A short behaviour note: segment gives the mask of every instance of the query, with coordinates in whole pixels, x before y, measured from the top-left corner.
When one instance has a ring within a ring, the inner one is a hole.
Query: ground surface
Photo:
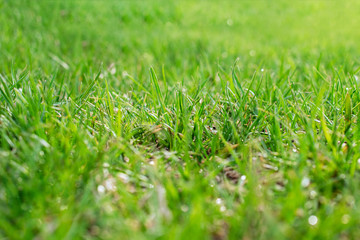
[[[286,239],[360,239],[360,208],[360,124],[358,120],[360,99],[359,15],[360,3],[356,1],[144,1],[38,1],[0,0],[0,239]]]

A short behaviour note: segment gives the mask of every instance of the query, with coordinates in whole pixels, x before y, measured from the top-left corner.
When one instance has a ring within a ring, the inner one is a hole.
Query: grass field
[[[304,1],[266,0],[250,1],[210,0],[206,1],[116,0],[38,0],[34,1],[0,0],[0,239],[321,239],[360,239],[360,110],[360,30],[360,1]]]

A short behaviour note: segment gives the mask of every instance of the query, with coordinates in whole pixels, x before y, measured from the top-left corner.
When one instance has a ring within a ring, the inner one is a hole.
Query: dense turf
[[[0,0],[0,239],[7,239],[240,239],[360,239],[360,171],[360,125],[359,119],[360,93],[360,50],[356,41],[360,36],[358,25],[360,3],[355,1],[214,1],[47,1]]]

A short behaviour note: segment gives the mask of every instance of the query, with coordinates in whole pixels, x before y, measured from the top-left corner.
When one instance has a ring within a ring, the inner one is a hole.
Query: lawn
[[[205,0],[200,1],[130,0],[38,0],[34,1],[0,0],[0,239],[329,239],[360,239],[360,233],[360,88],[359,1],[313,1],[259,0],[255,1]]]

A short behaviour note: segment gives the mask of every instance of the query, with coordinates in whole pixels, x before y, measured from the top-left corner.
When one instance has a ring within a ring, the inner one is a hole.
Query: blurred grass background
[[[160,1],[112,1],[108,0],[96,1],[53,1],[43,0],[35,1],[3,0],[0,4],[1,50],[1,71],[9,72],[12,64],[26,66],[33,69],[39,68],[49,71],[58,66],[54,56],[60,59],[68,65],[72,73],[80,73],[84,67],[97,66],[102,63],[106,66],[112,63],[133,74],[140,74],[147,70],[149,65],[160,66],[164,64],[167,70],[178,74],[193,73],[200,64],[230,66],[236,58],[240,58],[242,64],[249,66],[263,64],[270,67],[279,66],[279,60],[293,67],[304,61],[310,65],[317,62],[321,54],[324,64],[343,66],[349,68],[358,60],[359,46],[357,42],[360,36],[358,32],[360,3],[356,1],[286,1],[282,0],[270,1]]]

